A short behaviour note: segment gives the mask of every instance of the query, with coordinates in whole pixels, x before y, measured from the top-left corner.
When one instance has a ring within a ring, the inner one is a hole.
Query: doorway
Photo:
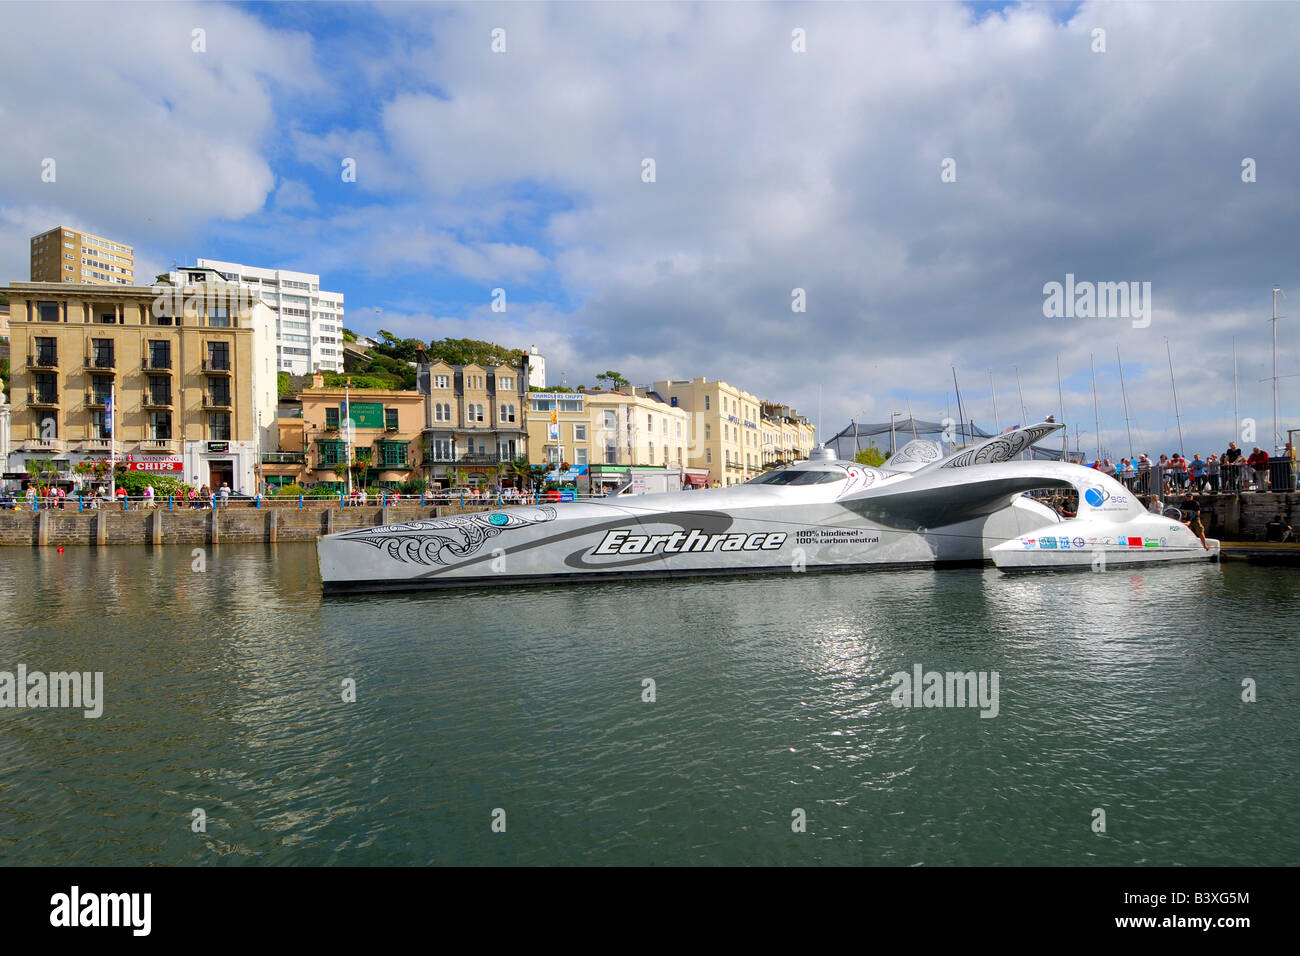
[[[222,482],[226,482],[230,487],[232,493],[237,490],[234,484],[234,471],[233,462],[229,460],[209,461],[209,487],[215,492],[220,489]]]

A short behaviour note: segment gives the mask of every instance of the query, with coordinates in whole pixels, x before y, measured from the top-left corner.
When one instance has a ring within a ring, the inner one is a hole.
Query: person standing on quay
[[[230,492],[229,484],[223,481],[219,492],[220,498],[220,503],[222,508],[228,507]]]
[[[1189,488],[1179,505],[1183,518],[1183,523],[1198,536],[1205,550],[1209,550],[1201,518],[1201,506]]]

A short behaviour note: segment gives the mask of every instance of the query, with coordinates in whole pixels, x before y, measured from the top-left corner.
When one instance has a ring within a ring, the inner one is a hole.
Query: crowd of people
[[[1194,494],[1209,494],[1292,490],[1294,486],[1294,453],[1289,442],[1283,458],[1288,459],[1291,467],[1287,472],[1286,488],[1273,489],[1275,479],[1268,452],[1256,446],[1248,456],[1233,442],[1229,442],[1228,447],[1222,454],[1211,454],[1205,458],[1196,453],[1189,462],[1181,453],[1163,454],[1154,460],[1144,453],[1135,459],[1121,458],[1117,464],[1106,458],[1092,463],[1092,467],[1117,479],[1137,494],[1167,497],[1189,491]]]

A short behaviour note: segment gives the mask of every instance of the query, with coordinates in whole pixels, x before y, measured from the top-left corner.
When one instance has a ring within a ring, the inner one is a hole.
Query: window
[[[558,410],[562,412],[581,413],[583,409],[583,404],[581,399],[568,399],[558,401]]]
[[[441,422],[451,422],[451,405],[448,403],[435,403],[434,408],[434,420]]]
[[[562,461],[562,456],[563,450],[562,446],[556,446],[552,445],[547,447],[547,461],[552,466],[558,466]]]
[[[394,408],[387,408],[384,410],[385,430],[396,431],[398,428],[398,409]]]
[[[100,313],[98,321],[102,324],[116,324],[117,321],[115,313]]]
[[[676,424],[676,438],[681,439],[682,437],[682,424],[679,420]]]
[[[575,442],[583,442],[587,441],[587,426],[584,422],[583,424],[574,424],[573,427],[574,432],[573,435]]]
[[[101,409],[90,411],[89,437],[94,440],[104,441],[111,437],[105,427],[105,412]]]
[[[605,464],[617,464],[617,446],[614,440],[607,440],[604,447],[605,459]]]
[[[497,381],[498,389],[505,390],[513,390],[515,386],[513,377],[505,376],[500,376]]]
[[[149,343],[148,368],[155,369],[171,369],[171,362],[170,341],[163,341],[151,340]]]
[[[45,410],[34,410],[33,415],[32,427],[35,433],[40,435],[42,439],[58,437],[58,419],[50,414]]]
[[[35,352],[34,359],[37,366],[48,367],[57,366],[57,341],[53,338],[37,337],[35,341]]]
[[[647,464],[653,464],[655,456],[654,447],[654,443],[648,443],[648,457]]]
[[[113,379],[111,376],[101,375],[92,375],[92,399],[95,404],[102,405],[110,398]]]
[[[515,440],[507,440],[503,439],[498,442],[498,456],[501,461],[512,461],[517,457]]]
[[[228,379],[216,377],[208,377],[207,384],[211,404],[221,406],[230,405],[230,384]]]
[[[617,426],[617,413],[612,410],[606,410],[604,413],[604,428],[607,430],[616,430]]]
[[[172,436],[171,429],[171,413],[164,411],[155,411],[149,413],[149,421],[150,437],[155,440],[170,440]]]
[[[711,425],[707,424],[705,426],[705,437],[704,435],[706,441],[711,440]]]
[[[59,306],[57,302],[47,301],[41,301],[37,303],[38,320],[42,322],[59,322]]]
[[[516,420],[516,407],[512,404],[504,404],[500,406],[500,415],[499,422],[504,423],[514,423]]]
[[[435,388],[450,388],[450,383],[449,376],[445,375],[437,375],[434,377],[435,381]]]
[[[706,449],[706,464],[712,464],[712,453],[711,449]]]
[[[399,467],[406,464],[408,443],[395,441],[381,441],[379,445],[380,453],[380,462],[383,466],[392,467]]]
[[[229,342],[208,342],[207,347],[208,358],[207,363],[207,368],[213,370],[230,370],[230,363]]]
[[[706,395],[704,398],[704,407],[706,411],[710,410],[710,396]]]
[[[55,374],[44,373],[32,375],[35,401],[44,405],[57,404],[57,378]]]
[[[209,440],[231,440],[230,413],[211,413],[208,419]]]
[[[454,440],[450,439],[434,439],[434,448],[435,460],[449,461],[454,459]]]
[[[149,405],[171,405],[170,379],[166,376],[156,376],[150,375],[148,379],[148,391]]]
[[[587,448],[576,448],[574,452],[575,461],[572,463],[579,466],[585,466],[589,465],[588,452]]]
[[[340,411],[339,407],[327,407],[325,410],[325,428],[328,430],[338,430],[340,422]]]
[[[327,439],[318,439],[317,442],[320,467],[324,468],[331,467],[341,462],[346,462],[347,458],[346,445],[342,441]]]

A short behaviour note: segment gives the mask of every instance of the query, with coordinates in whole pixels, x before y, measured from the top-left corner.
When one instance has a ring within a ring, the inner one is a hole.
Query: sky
[[[799,408],[829,437],[850,422],[887,422],[892,412],[955,418],[954,366],[966,416],[986,428],[1063,415],[1082,451],[1170,453],[1182,443],[1188,455],[1270,442],[1273,286],[1300,300],[1300,115],[1296,108],[1300,5],[1268,3],[826,3],[220,4],[0,3],[0,32],[10,39],[0,73],[0,283],[28,280],[28,238],[61,223],[134,245],[139,278],[203,257],[320,273],[323,288],[344,293],[347,328],[422,338],[473,337],[543,352],[552,384],[588,384],[609,368],[637,383],[705,376]],[[1136,283],[1148,313],[1050,314],[1048,289],[1078,283]],[[1279,296],[1278,374],[1300,373],[1296,312]],[[1279,378],[1280,428],[1300,427],[1300,375]],[[1123,359],[1129,422],[1118,377],[1117,348]]]

